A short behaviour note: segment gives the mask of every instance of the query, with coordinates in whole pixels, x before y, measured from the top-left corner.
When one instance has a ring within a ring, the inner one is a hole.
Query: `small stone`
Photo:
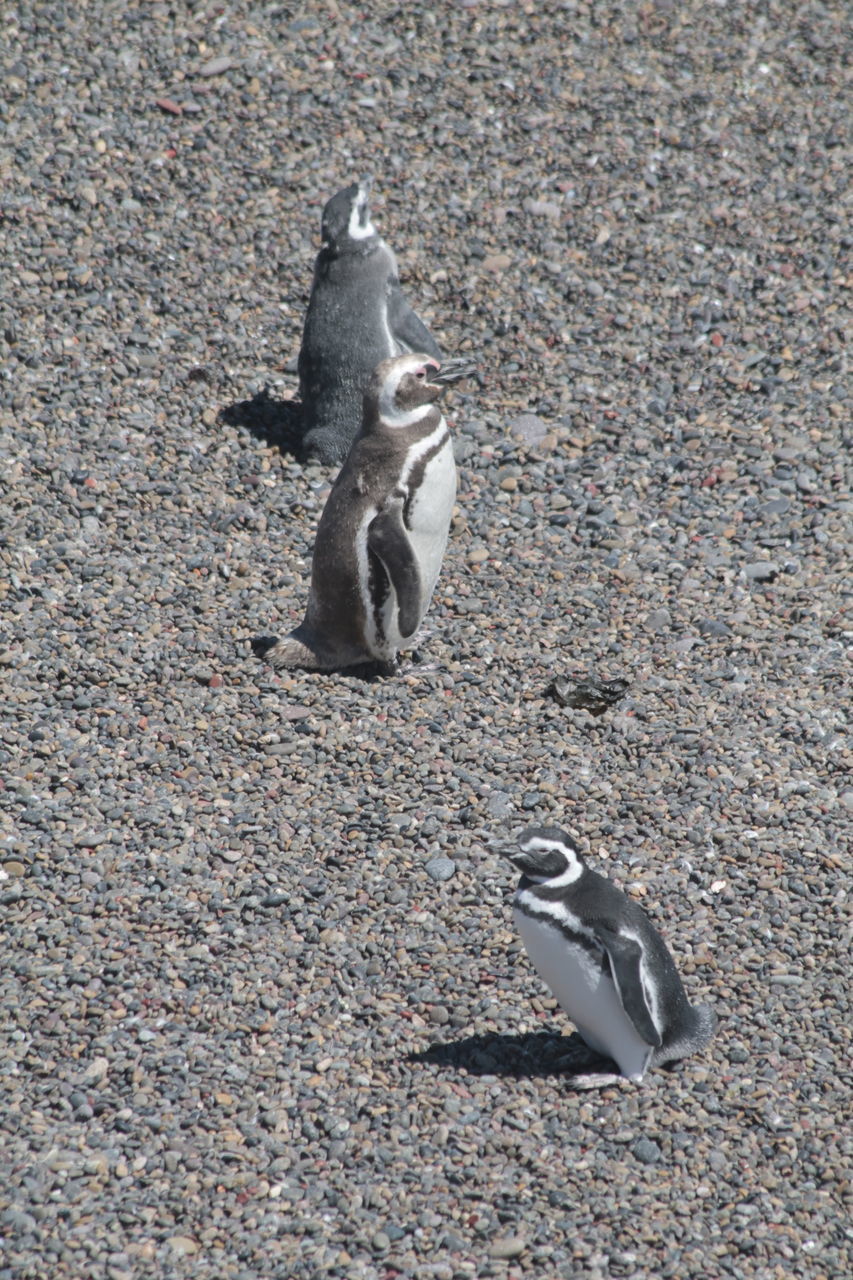
[[[430,1008],[428,1014],[430,1021],[437,1026],[445,1025],[449,1022],[450,1016],[449,1010],[444,1005],[435,1005]]]
[[[203,77],[211,77],[219,75],[230,69],[234,64],[232,59],[226,55],[222,55],[209,61],[199,68],[198,74]]]
[[[526,413],[515,418],[509,425],[509,432],[512,437],[526,444],[534,446],[539,444],[548,432],[548,427],[545,421],[537,415],[530,413]]]
[[[172,1250],[180,1256],[190,1256],[196,1254],[199,1250],[200,1246],[195,1240],[190,1237],[182,1235],[176,1235],[167,1239],[167,1243]]]
[[[536,217],[543,217],[551,219],[556,219],[560,217],[561,211],[560,206],[554,202],[536,200],[531,198],[526,198],[523,202],[522,206],[525,211]]]
[[[379,1230],[371,1237],[371,1247],[375,1253],[383,1253],[390,1249],[391,1241],[388,1235],[385,1231]]]
[[[102,844],[107,839],[106,832],[84,831],[75,837],[74,842],[75,847],[80,848],[95,848]]]
[[[701,636],[713,638],[722,638],[732,635],[731,629],[723,622],[717,619],[703,618],[697,622],[697,628]]]
[[[445,856],[439,856],[432,859],[425,864],[425,869],[430,878],[438,882],[443,882],[448,880],[453,877],[456,871],[456,865],[453,860]]]
[[[648,631],[659,634],[671,630],[672,624],[672,617],[668,608],[659,608],[648,614],[645,621],[645,626]]]
[[[109,1072],[110,1066],[109,1060],[106,1057],[100,1056],[95,1058],[84,1071],[81,1078],[84,1083],[95,1083],[106,1078]]]
[[[14,1234],[29,1234],[36,1231],[37,1227],[36,1219],[26,1211],[11,1207],[0,1213],[0,1222]]]
[[[521,1237],[509,1236],[493,1241],[488,1250],[488,1256],[496,1260],[500,1259],[505,1260],[518,1257],[527,1249],[527,1241]]]
[[[760,561],[744,564],[743,571],[747,580],[759,582],[772,581],[777,577],[780,571],[778,563],[770,561]]]
[[[657,1143],[647,1138],[640,1138],[630,1148],[632,1153],[637,1160],[645,1164],[653,1164],[659,1162],[662,1157],[662,1153],[661,1149]]]

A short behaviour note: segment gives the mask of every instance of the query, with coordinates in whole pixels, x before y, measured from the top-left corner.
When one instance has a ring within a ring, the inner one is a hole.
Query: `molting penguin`
[[[251,641],[255,653],[275,666],[332,669],[372,662],[393,666],[399,649],[414,636],[426,612],[442,564],[456,491],[456,472],[449,429],[440,409],[434,404],[447,383],[465,375],[457,363],[446,373],[425,353],[387,359],[378,365],[364,398],[362,427],[331,491],[319,523],[313,557],[309,602],[303,623],[282,641],[264,637]]]
[[[530,959],[591,1050],[616,1062],[623,1077],[639,1082],[650,1068],[673,1062],[706,1047],[713,1035],[717,1019],[708,1006],[691,1006],[669,951],[643,910],[610,881],[588,868],[571,836],[557,828],[529,828],[520,835],[517,846],[500,850],[523,874],[514,899],[513,915]],[[618,1075],[594,1071],[571,1079],[576,1087],[599,1087],[622,1078]]]
[[[368,204],[371,182],[368,178],[337,193],[325,206],[321,220],[322,247],[317,257],[298,363],[300,396],[302,401],[302,447],[305,455],[327,464],[344,460],[361,422],[362,399],[376,366],[384,359],[403,354],[423,352],[440,362],[442,353],[422,322],[407,304],[400,289],[395,256],[372,224]]]

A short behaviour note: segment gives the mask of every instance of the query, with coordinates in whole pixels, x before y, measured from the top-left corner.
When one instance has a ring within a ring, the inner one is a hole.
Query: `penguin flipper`
[[[655,1023],[644,986],[642,972],[642,949],[640,943],[634,938],[620,933],[614,929],[596,924],[597,939],[606,950],[613,980],[623,1009],[639,1036],[649,1045],[659,1049],[662,1043],[661,1033]]]
[[[406,351],[414,353],[427,353],[440,361],[442,357],[440,349],[429,331],[407,302],[397,281],[392,279],[388,284],[387,311],[388,328],[394,341]]]
[[[368,526],[367,535],[367,546],[383,564],[396,595],[398,606],[398,627],[401,636],[407,639],[415,633],[421,620],[421,584],[419,568],[402,517],[402,510],[398,504],[377,514]]]

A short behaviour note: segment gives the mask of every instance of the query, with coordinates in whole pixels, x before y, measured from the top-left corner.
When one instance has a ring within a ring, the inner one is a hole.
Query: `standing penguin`
[[[616,1062],[622,1075],[638,1083],[650,1068],[672,1062],[704,1048],[713,1036],[717,1020],[709,1006],[691,1006],[669,951],[644,911],[611,882],[589,868],[570,835],[557,828],[529,828],[520,835],[517,846],[500,851],[523,873],[514,899],[513,914],[530,960],[592,1051]],[[576,1087],[595,1087],[616,1082],[619,1074],[594,1072],[571,1079]]]
[[[329,495],[319,523],[313,555],[309,604],[302,624],[285,639],[262,637],[251,641],[254,652],[275,666],[332,669],[372,662],[393,666],[399,649],[414,636],[426,612],[442,564],[456,491],[456,471],[448,425],[435,403],[447,383],[464,375],[457,363],[446,373],[425,353],[386,359],[377,367],[364,398],[362,427]]]
[[[317,256],[298,364],[303,417],[302,446],[305,455],[326,463],[341,462],[346,456],[361,422],[362,398],[375,368],[382,360],[406,353],[423,352],[441,362],[441,352],[431,335],[406,302],[400,288],[395,255],[371,223],[368,201],[372,180],[365,179],[337,193],[324,207],[321,226],[322,248]]]

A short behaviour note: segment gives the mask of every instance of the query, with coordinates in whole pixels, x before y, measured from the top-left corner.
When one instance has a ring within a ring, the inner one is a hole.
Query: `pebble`
[[[247,1279],[264,1274],[356,1280],[705,1275],[713,1264],[746,1280],[850,1273],[838,1117],[848,1111],[844,875],[851,812],[847,614],[851,513],[844,440],[851,409],[844,371],[846,120],[839,7],[781,5],[764,25],[743,5],[402,5],[388,18],[369,6],[195,5],[126,4],[113,25],[63,2],[7,7],[3,27],[4,245],[16,292],[0,323],[0,666],[0,899],[4,928],[0,1224],[9,1275]],[[248,638],[294,626],[304,610],[317,517],[334,476],[288,453],[300,336],[324,200],[363,172],[375,175],[374,218],[396,252],[404,290],[448,354],[476,359],[478,375],[445,396],[460,467],[448,555],[417,648],[393,678],[274,672],[252,658]],[[632,1086],[573,1092],[566,1076],[583,1047],[529,965],[511,917],[512,871],[493,846],[530,822],[575,829],[594,862],[636,893],[666,936],[692,999],[713,1002],[721,1024],[709,1051]],[[547,688],[592,677],[628,681],[624,697],[600,716],[559,705]]]
[[[631,1145],[631,1153],[638,1161],[644,1164],[654,1164],[660,1161],[662,1157],[662,1152],[660,1147],[655,1141],[645,1138],[640,1138]]]
[[[447,881],[453,877],[456,871],[456,866],[452,859],[445,857],[437,857],[428,861],[425,865],[425,869],[430,878],[438,882],[443,882]]]
[[[499,1259],[508,1260],[521,1256],[527,1248],[527,1242],[523,1238],[508,1236],[494,1241],[488,1248],[488,1256],[493,1259]]]
[[[778,575],[780,571],[779,565],[775,562],[771,561],[760,561],[745,564],[743,571],[747,579],[751,581],[762,582],[772,582]]]

